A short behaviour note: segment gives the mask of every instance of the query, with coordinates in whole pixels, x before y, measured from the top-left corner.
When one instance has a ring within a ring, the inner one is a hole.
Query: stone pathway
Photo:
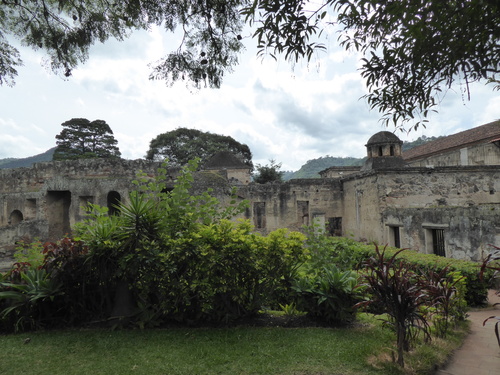
[[[446,367],[436,372],[436,375],[500,375],[500,346],[498,345],[494,330],[495,320],[488,321],[485,326],[482,325],[484,320],[491,316],[500,316],[500,305],[496,305],[498,306],[474,310],[469,312],[469,320],[471,320],[471,331],[461,348],[456,351]],[[489,304],[500,303],[500,297],[495,295],[493,291],[489,291]]]

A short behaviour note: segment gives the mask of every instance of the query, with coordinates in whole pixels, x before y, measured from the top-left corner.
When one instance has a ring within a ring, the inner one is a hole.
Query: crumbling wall
[[[500,246],[500,168],[492,166],[476,167],[418,168],[374,171],[370,174],[344,181],[344,199],[346,210],[346,230],[353,230],[355,238],[395,245],[395,231],[400,238],[400,247],[406,247],[427,253],[436,252],[435,235],[440,231],[444,237],[443,250],[447,257],[478,260],[490,249],[489,244]]]
[[[4,271],[9,268],[13,260],[12,256],[15,250],[17,242],[22,241],[26,243],[30,243],[37,239],[42,240],[47,238],[48,234],[48,228],[47,221],[43,220],[32,220],[28,221],[24,221],[18,224],[0,227],[0,236],[3,246],[0,246],[0,272]]]
[[[386,208],[382,214],[382,220],[386,223],[393,225],[400,225],[402,247],[425,253],[434,253],[432,241],[432,229],[437,228],[443,229],[445,250],[446,256],[458,259],[479,261],[492,251],[492,245],[500,246],[500,204],[487,204],[468,207],[445,207],[447,206],[424,208]]]
[[[282,183],[252,184],[238,188],[238,193],[241,197],[250,201],[251,207],[246,214],[259,232],[266,233],[281,228],[288,228],[292,230],[303,230],[303,226],[310,226],[316,224],[328,231],[333,230],[330,226],[331,222],[341,223],[343,208],[341,196],[341,182],[337,179],[297,179]]]

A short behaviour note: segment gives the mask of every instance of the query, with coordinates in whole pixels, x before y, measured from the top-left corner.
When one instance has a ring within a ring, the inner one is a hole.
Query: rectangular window
[[[397,248],[401,248],[401,242],[400,231],[400,227],[396,226],[392,227],[390,227],[391,229],[392,234],[393,246]]]
[[[331,236],[342,236],[342,217],[330,217],[332,218],[328,218],[328,231]]]
[[[430,224],[423,224],[422,226],[425,231],[425,245],[426,253],[446,257],[445,236],[445,231],[449,226],[445,224]]]
[[[305,225],[309,225],[309,201],[297,201],[297,210],[298,220],[299,224]]]
[[[266,227],[266,203],[264,202],[254,202],[253,207],[254,224],[255,228],[260,229],[262,229]]]
[[[32,198],[30,198],[26,200],[25,209],[25,219],[35,219],[37,210],[36,199]]]
[[[439,256],[441,256],[445,257],[446,255],[445,248],[444,233],[444,229],[434,229],[436,228],[432,229],[431,228],[433,253]]]

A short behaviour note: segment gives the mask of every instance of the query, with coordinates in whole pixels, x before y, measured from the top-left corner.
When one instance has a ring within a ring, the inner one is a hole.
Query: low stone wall
[[[0,272],[7,270],[10,268],[14,261],[13,256],[16,246],[16,242],[23,241],[28,243],[38,239],[45,239],[48,235],[48,223],[44,220],[32,220],[28,221],[24,221],[16,225],[0,227],[0,238],[2,239],[2,243],[0,247]]]

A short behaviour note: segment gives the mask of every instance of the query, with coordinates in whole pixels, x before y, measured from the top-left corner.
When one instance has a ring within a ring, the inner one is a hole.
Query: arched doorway
[[[14,225],[16,225],[23,221],[23,216],[22,212],[18,210],[13,210],[9,217],[9,224]]]

